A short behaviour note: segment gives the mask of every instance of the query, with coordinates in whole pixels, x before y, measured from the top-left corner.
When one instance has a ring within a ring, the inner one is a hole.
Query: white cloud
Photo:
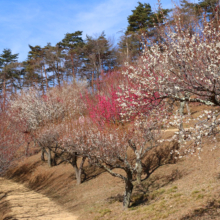
[[[67,32],[71,33],[79,30],[83,31],[84,38],[86,34],[90,35],[99,34],[104,30],[108,36],[116,35],[117,39],[117,32],[127,27],[127,17],[132,13],[131,11],[138,5],[136,0],[98,0],[90,1],[82,0],[81,2],[77,0],[45,0],[47,1],[39,0],[9,0],[11,1],[0,2],[0,53],[5,48],[11,48],[13,53],[19,53],[19,60],[21,61],[26,59],[29,48],[27,44],[45,46],[49,41],[53,45],[62,40],[64,36]],[[149,1],[153,9],[154,7],[155,1]]]

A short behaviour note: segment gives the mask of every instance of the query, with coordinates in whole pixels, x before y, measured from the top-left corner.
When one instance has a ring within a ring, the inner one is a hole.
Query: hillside
[[[183,0],[171,10],[163,9],[160,0],[158,0],[158,9],[153,12],[150,5],[140,3],[128,18],[129,25],[121,36],[117,45],[103,32],[93,37],[87,34],[84,40],[82,31],[69,32],[53,46],[50,42],[43,46],[29,44],[28,58],[23,62],[18,62],[18,54],[4,48],[0,57],[0,185],[0,220],[17,219],[52,219],[104,220],[111,219],[116,220],[199,219],[220,219],[220,144],[220,19],[220,5],[210,4],[209,0],[195,4]],[[214,11],[206,10],[210,6]]]
[[[71,220],[75,220],[76,217],[67,212],[65,212],[62,208],[45,196],[41,194],[27,188],[20,184],[2,178],[0,179],[1,187],[1,201],[0,205],[1,215],[1,219],[37,219],[45,220],[54,219],[61,220],[59,219]]]
[[[86,165],[86,180],[80,185],[76,185],[76,182],[73,168],[67,164],[63,164],[49,168],[45,162],[40,161],[40,155],[38,154],[30,157],[21,162],[17,167],[9,171],[5,177],[25,186],[39,194],[39,193],[49,198],[63,208],[63,210],[67,211],[78,217],[79,220],[83,220],[92,219],[96,220],[100,219],[122,219],[126,220],[134,219],[138,220],[143,219],[220,219],[220,171],[219,160],[220,148],[213,151],[210,150],[212,143],[205,143],[204,150],[199,161],[198,157],[192,156],[180,160],[175,164],[168,164],[160,167],[140,186],[135,185],[131,207],[126,211],[122,211],[123,182],[100,169]],[[10,212],[9,208],[8,216],[14,215],[17,220],[16,212]],[[8,207],[11,205],[9,200]],[[4,191],[4,186],[1,191]]]

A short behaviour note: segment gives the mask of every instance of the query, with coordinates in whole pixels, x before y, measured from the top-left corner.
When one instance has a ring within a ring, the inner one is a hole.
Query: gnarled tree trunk
[[[51,158],[51,150],[52,149],[48,148],[47,156],[48,162],[48,166],[51,167],[52,167]]]
[[[51,158],[51,150],[52,149],[48,148],[48,152],[45,148],[42,148],[41,160],[45,160],[44,156],[44,152],[46,154],[47,158],[48,166],[51,167],[52,167]]]
[[[41,160],[44,161],[45,161],[45,149],[43,147],[41,150]]]
[[[82,180],[81,179],[81,175],[83,172],[83,166],[86,159],[86,157],[83,157],[81,163],[79,167],[78,168],[77,161],[77,154],[76,151],[73,155],[71,162],[71,165],[74,167],[75,171],[76,178],[77,182],[77,185],[81,184]]]
[[[182,138],[183,132],[183,118],[182,120],[183,116],[183,112],[185,104],[185,100],[184,102],[180,102],[180,107],[179,112],[181,119],[181,121],[179,127],[179,135],[180,147],[182,145],[183,141],[183,136]]]
[[[143,168],[142,167],[141,159],[140,158],[136,160],[136,165],[137,169],[136,167],[137,177],[137,183],[140,184],[141,184],[141,177]]]
[[[129,207],[131,196],[133,190],[132,177],[132,172],[130,170],[126,170],[127,177],[125,181],[125,190],[123,204],[123,208],[126,209]]]

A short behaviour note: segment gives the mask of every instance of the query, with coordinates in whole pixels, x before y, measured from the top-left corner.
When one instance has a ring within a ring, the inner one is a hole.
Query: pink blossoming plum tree
[[[0,125],[1,123],[0,130],[0,174],[4,173],[8,168],[16,159],[20,158],[21,154],[20,156],[18,153],[19,148],[22,153],[22,148],[25,143],[25,134],[20,132],[20,131],[25,129],[25,126],[21,119],[18,123],[14,122],[8,114],[7,110],[9,109],[5,108],[7,111],[3,112],[0,113]]]

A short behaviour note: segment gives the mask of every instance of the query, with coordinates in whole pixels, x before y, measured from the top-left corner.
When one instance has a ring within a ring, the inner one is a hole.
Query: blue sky
[[[5,47],[11,49],[13,53],[19,53],[19,61],[23,61],[27,58],[27,54],[29,50],[28,44],[33,46],[37,45],[44,46],[49,42],[53,45],[62,40],[67,32],[72,33],[78,30],[83,31],[84,38],[86,34],[93,36],[105,31],[106,35],[117,40],[121,34],[118,32],[126,28],[128,24],[127,17],[133,12],[131,12],[138,4],[138,0],[60,0],[0,0],[0,54]],[[162,1],[163,8],[171,8],[172,6],[171,0],[164,0]],[[157,1],[143,1],[139,0],[141,3],[149,3],[154,10],[155,10]]]

